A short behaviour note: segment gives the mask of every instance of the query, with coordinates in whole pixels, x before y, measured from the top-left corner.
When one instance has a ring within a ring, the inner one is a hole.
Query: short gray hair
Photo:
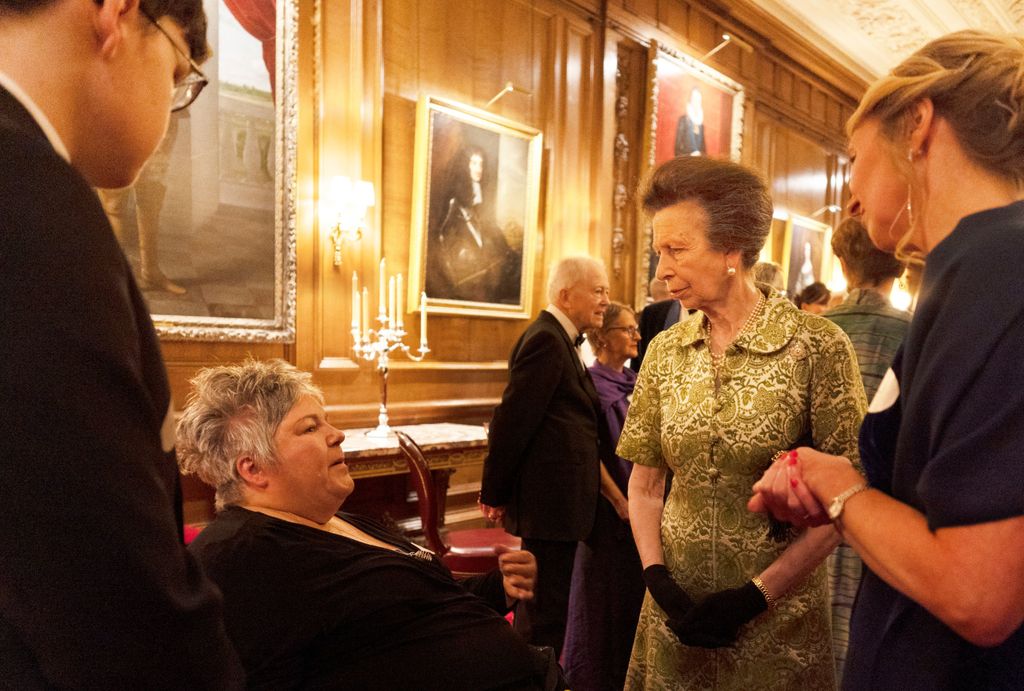
[[[547,294],[549,302],[553,304],[557,303],[560,291],[564,289],[568,290],[589,277],[592,273],[607,274],[603,262],[586,256],[573,256],[561,259],[554,267],[549,281]]]
[[[249,359],[238,365],[219,366],[203,369],[191,381],[193,389],[177,425],[177,454],[179,467],[184,474],[194,474],[216,489],[216,505],[218,509],[238,503],[242,498],[242,487],[236,464],[238,457],[249,456],[259,468],[273,467],[277,461],[273,437],[282,420],[303,395],[314,396],[322,405],[323,393],[312,382],[312,376],[281,360],[262,361]]]

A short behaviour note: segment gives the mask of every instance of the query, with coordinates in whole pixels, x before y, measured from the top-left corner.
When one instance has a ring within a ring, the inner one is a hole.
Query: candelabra
[[[380,391],[381,399],[378,415],[378,425],[366,435],[377,439],[387,437],[393,433],[388,421],[387,400],[387,388],[390,358],[395,351],[399,351],[411,360],[417,362],[422,361],[430,350],[427,343],[426,318],[426,294],[421,293],[420,342],[416,355],[404,341],[406,334],[403,317],[404,312],[403,279],[401,274],[390,277],[385,284],[385,261],[382,257],[379,268],[379,310],[375,321],[379,324],[379,328],[371,328],[368,317],[369,311],[369,296],[366,286],[360,290],[358,276],[353,271],[352,280],[353,301],[352,322],[353,351],[356,358],[375,364],[375,368],[380,377]]]

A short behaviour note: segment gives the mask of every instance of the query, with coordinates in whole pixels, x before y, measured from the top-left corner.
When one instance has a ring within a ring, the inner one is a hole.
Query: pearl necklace
[[[717,378],[717,373],[725,359],[726,350],[733,343],[744,333],[762,309],[766,301],[764,294],[758,291],[759,295],[757,302],[740,328],[736,333],[732,341],[725,347],[721,353],[716,354],[713,349],[712,344],[712,323],[709,317],[707,320],[707,343],[708,353]]]

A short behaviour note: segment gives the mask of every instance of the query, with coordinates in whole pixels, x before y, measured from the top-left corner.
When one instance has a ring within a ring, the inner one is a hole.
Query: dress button
[[[721,476],[721,471],[717,468],[711,468],[709,471],[709,475],[710,479],[714,482],[718,480]]]

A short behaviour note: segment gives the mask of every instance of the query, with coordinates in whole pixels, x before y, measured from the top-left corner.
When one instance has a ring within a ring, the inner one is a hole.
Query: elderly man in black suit
[[[503,520],[507,530],[523,538],[523,548],[535,554],[538,566],[538,581],[533,601],[521,603],[516,616],[516,627],[532,644],[552,646],[560,653],[564,636],[576,543],[589,535],[597,508],[599,485],[599,452],[612,452],[611,444],[599,442],[600,401],[578,351],[584,329],[601,327],[609,298],[608,278],[602,263],[587,257],[569,257],[557,263],[547,290],[550,303],[514,345],[509,362],[510,379],[490,426],[489,452],[484,464],[480,508],[490,520]]]
[[[130,184],[163,137],[171,110],[186,107],[205,83],[197,64],[209,54],[201,0],[0,0],[0,325],[0,418],[4,432],[0,444],[0,688],[133,689],[230,689],[242,686],[242,671],[225,633],[219,594],[183,547],[171,395],[156,335],[144,301],[93,187],[120,187]]]

